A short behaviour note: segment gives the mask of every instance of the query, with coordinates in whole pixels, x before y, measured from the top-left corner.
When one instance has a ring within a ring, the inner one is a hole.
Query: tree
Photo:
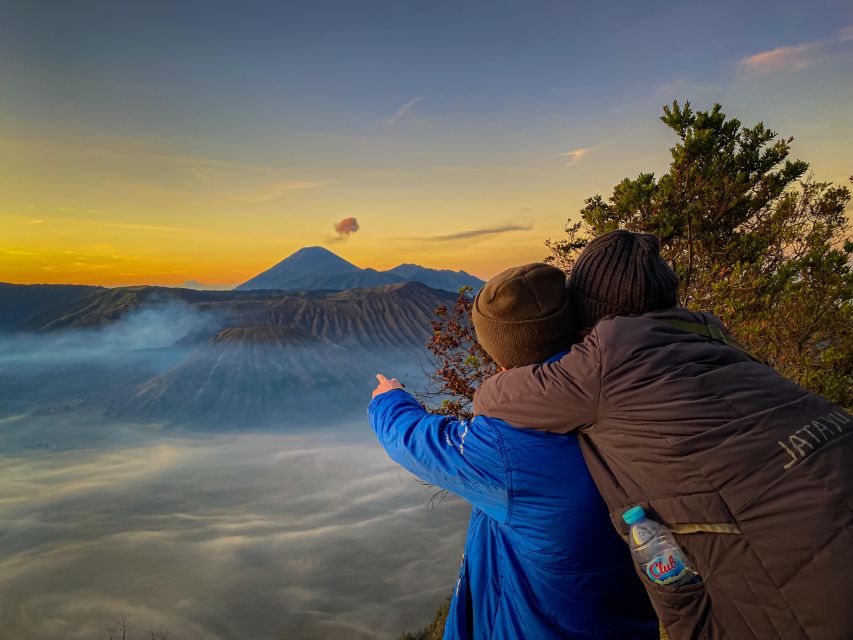
[[[444,635],[446,621],[449,610],[450,598],[448,597],[437,610],[433,621],[429,625],[414,632],[405,632],[400,636],[399,640],[441,640]]]
[[[471,318],[474,295],[473,288],[465,286],[459,290],[457,299],[450,309],[445,304],[436,309],[436,319],[432,321],[433,335],[425,346],[430,354],[430,366],[424,373],[428,382],[426,390],[418,394],[419,400],[435,413],[469,419],[473,417],[473,394],[480,383],[497,372],[498,368],[494,361],[477,341]],[[445,500],[449,492],[428,483],[418,480],[426,488],[431,491],[426,506],[431,509]]]
[[[126,618],[122,617],[116,626],[107,628],[109,640],[128,640],[129,626]]]
[[[107,627],[108,640],[131,640],[130,625],[125,617],[122,617],[118,623],[114,626]],[[167,635],[162,625],[158,630],[150,629],[150,640],[167,640]]]
[[[545,244],[551,253],[544,258],[544,262],[559,268],[568,274],[573,266],[575,260],[588,241],[586,237],[586,230],[583,222],[575,222],[567,221],[564,231],[567,237],[559,240],[546,239]]]
[[[471,316],[474,292],[471,287],[462,287],[453,307],[449,308],[443,305],[436,310],[436,319],[432,321],[433,335],[426,346],[431,355],[431,368],[425,372],[429,383],[427,390],[420,397],[437,413],[469,419],[473,416],[472,406],[473,394],[480,382],[495,374],[499,370],[493,360],[477,341],[474,332]]]
[[[669,170],[658,179],[651,172],[618,182],[607,201],[598,194],[587,199],[580,213],[581,221],[567,225],[567,239],[546,242],[551,253],[547,260],[565,268],[589,238],[619,228],[653,233],[661,239],[662,253],[680,277],[679,301],[684,307],[715,312],[753,354],[803,386],[847,407],[853,405],[853,275],[851,260],[853,249],[845,209],[850,201],[849,188],[816,181],[807,175],[808,163],[789,159],[793,138],[782,138],[760,123],[749,129],[733,118],[727,118],[718,104],[709,111],[693,112],[689,102],[665,107],[661,120],[677,135]]]

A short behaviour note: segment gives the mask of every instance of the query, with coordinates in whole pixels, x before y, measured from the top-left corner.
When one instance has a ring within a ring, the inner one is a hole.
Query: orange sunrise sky
[[[699,4],[659,3],[652,8],[621,1],[606,18],[580,3],[553,3],[488,12],[478,2],[380,10],[369,3],[327,15],[308,7],[215,5],[202,16],[176,6],[159,11],[107,3],[94,15],[75,3],[13,3],[0,11],[0,281],[22,283],[141,284],[235,286],[306,245],[323,245],[359,266],[385,269],[403,262],[468,271],[484,279],[513,264],[543,259],[545,239],[558,237],[567,219],[576,217],[584,199],[642,171],[664,172],[673,138],[658,119],[663,104],[688,98],[700,110],[720,101],[728,114],[750,125],[758,121],[795,140],[794,155],[809,162],[816,178],[845,184],[853,169],[853,9],[849,3],[774,3],[772,11],[723,2],[711,16]],[[332,226],[347,217],[356,217],[361,228],[343,241]]]

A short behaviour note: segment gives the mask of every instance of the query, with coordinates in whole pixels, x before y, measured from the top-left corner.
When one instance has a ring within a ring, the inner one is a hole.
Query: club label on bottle
[[[685,569],[683,561],[671,554],[658,556],[651,560],[646,566],[646,574],[652,581],[658,584],[667,584],[678,579]]]

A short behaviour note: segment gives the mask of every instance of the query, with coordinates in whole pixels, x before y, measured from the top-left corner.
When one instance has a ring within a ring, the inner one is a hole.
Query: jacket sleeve
[[[595,424],[601,385],[601,373],[602,367],[597,333],[594,329],[581,343],[573,346],[570,352],[555,362],[514,368],[496,375],[482,383],[475,394],[474,409],[476,415],[501,419],[518,428],[533,428],[551,432],[566,433],[583,429]]]
[[[368,410],[369,421],[381,444],[392,459],[422,480],[457,494],[500,522],[504,522],[508,514],[507,472],[499,435],[476,421],[463,421],[427,412],[411,395],[401,390],[395,390],[380,395],[373,399]]]

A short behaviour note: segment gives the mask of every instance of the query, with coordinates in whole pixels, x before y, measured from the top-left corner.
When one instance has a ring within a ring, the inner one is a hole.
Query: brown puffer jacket
[[[812,394],[731,346],[670,326],[666,318],[723,327],[714,316],[675,309],[637,317],[616,317],[600,321],[584,340],[556,363],[518,368],[499,374],[480,386],[475,398],[475,413],[504,419],[511,424],[557,432],[577,431],[591,472],[609,508],[614,525],[627,536],[621,514],[630,506],[643,505],[653,518],[669,526],[704,582],[680,587],[658,586],[643,578],[657,613],[673,640],[700,638],[853,640],[853,417],[818,395]]]

